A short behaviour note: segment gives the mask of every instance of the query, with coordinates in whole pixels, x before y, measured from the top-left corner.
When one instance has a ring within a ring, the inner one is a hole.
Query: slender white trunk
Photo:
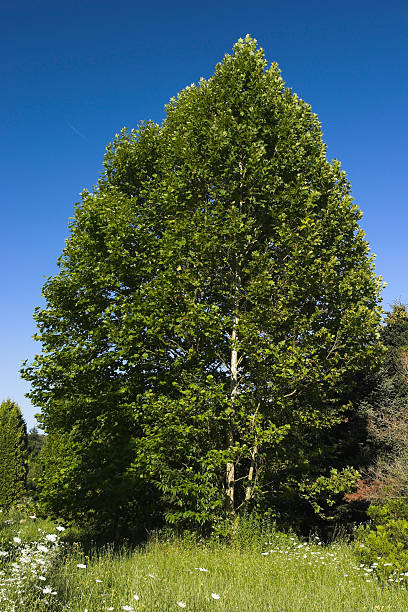
[[[255,445],[252,451],[251,456],[251,462],[249,471],[248,476],[248,484],[246,488],[245,497],[245,502],[248,502],[252,498],[254,490],[255,485],[254,476],[255,472],[256,460],[258,449],[255,441]]]
[[[230,395],[231,411],[229,418],[227,429],[227,437],[228,447],[232,448],[234,444],[234,428],[233,424],[234,418],[234,407],[238,389],[238,352],[236,347],[237,337],[237,326],[239,321],[237,312],[237,308],[235,308],[231,338],[232,346],[231,352],[230,371],[231,378]],[[228,461],[226,468],[226,491],[228,508],[231,513],[234,513],[235,507],[235,465],[234,461]],[[237,307],[238,295],[238,286],[235,286],[236,292],[234,302],[234,307]]]

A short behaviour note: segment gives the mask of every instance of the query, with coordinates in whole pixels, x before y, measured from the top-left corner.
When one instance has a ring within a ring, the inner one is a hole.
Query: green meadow
[[[166,538],[152,535],[148,542],[138,547],[88,544],[73,541],[74,534],[51,522],[15,513],[12,517],[3,516],[0,534],[1,565],[0,578],[0,609],[4,612],[51,611],[89,612],[145,610],[161,612],[182,609],[198,612],[219,610],[230,611],[318,612],[327,611],[339,612],[383,610],[393,612],[408,609],[408,592],[405,587],[405,576],[394,575],[385,582],[380,582],[376,575],[376,567],[367,567],[359,563],[354,545],[341,540],[325,545],[316,537],[303,542],[293,535],[271,531],[267,533],[237,533],[229,543],[212,540],[200,542],[192,538]]]

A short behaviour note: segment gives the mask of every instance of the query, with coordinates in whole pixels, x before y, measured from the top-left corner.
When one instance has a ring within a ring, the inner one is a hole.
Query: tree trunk
[[[231,344],[232,342],[230,369],[231,380],[230,393],[231,410],[227,427],[227,437],[228,447],[232,448],[234,444],[234,406],[238,388],[238,352],[236,347],[237,337],[238,314],[237,313],[238,292],[239,288],[237,283],[235,290],[234,306],[235,314],[234,312],[233,327],[231,337]],[[228,461],[226,468],[226,491],[228,508],[231,514],[234,514],[235,508],[235,465],[234,461]]]
[[[256,442],[253,451],[252,449],[251,458],[251,462],[249,471],[248,476],[248,484],[246,488],[245,497],[245,502],[248,502],[252,498],[254,491],[255,483],[254,476],[256,463],[256,459],[258,451],[257,444],[256,446]]]
[[[231,348],[230,371],[231,380],[230,389],[230,404],[231,410],[228,421],[227,428],[227,441],[229,450],[233,448],[235,441],[234,431],[235,409],[235,403],[238,392],[239,379],[238,372],[238,352],[237,348],[238,338],[239,308],[241,284],[240,268],[241,260],[236,252],[234,264],[232,288],[233,302],[233,318],[231,338]],[[226,469],[226,486],[227,506],[231,516],[235,514],[235,462],[232,460],[227,462]],[[238,211],[239,217],[241,217],[243,208],[243,189],[245,174],[245,170],[242,162],[238,162],[241,175],[239,189],[239,204]]]

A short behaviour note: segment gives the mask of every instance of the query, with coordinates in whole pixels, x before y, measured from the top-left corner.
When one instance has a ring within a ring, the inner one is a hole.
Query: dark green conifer
[[[371,487],[365,486],[364,490],[367,497],[384,501],[390,496],[398,496],[408,497],[408,313],[406,305],[397,302],[386,316],[381,334],[382,341],[386,349],[382,365],[374,381],[373,390],[365,401],[363,406],[368,418],[369,439],[371,451],[375,458],[374,464],[371,468]]]
[[[25,491],[27,471],[27,431],[25,422],[20,409],[18,405],[9,398],[0,404],[0,507],[6,509],[10,508],[13,504],[21,499]]]

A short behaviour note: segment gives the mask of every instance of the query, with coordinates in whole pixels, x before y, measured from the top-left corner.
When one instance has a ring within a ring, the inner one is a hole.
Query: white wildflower
[[[214,592],[212,594],[211,592],[211,597],[215,600],[216,600],[220,599],[220,595]]]
[[[45,546],[40,544],[37,546],[37,550],[41,552],[45,552],[44,553],[48,552],[48,548]]]
[[[17,544],[20,544],[21,542],[21,538],[17,537],[13,537],[13,542]]]
[[[184,608],[186,607],[186,603],[185,603],[182,601],[178,601],[177,604],[180,608]]]
[[[87,567],[86,564],[80,563],[76,565],[78,566],[77,567],[81,569],[85,569]]]
[[[47,534],[46,536],[46,540],[55,543],[57,540],[57,535],[55,534]]]

